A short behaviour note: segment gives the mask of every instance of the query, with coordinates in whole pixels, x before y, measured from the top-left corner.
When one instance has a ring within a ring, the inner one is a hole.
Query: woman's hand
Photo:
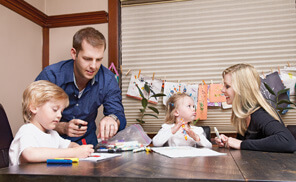
[[[240,149],[240,146],[242,141],[231,137],[229,137],[227,143],[226,142],[226,147],[229,148]]]
[[[221,147],[229,148],[240,149],[240,146],[242,141],[234,138],[225,136],[226,135],[221,134],[220,136],[220,140],[218,137],[215,137],[215,141],[218,146]]]
[[[218,139],[218,137],[215,137],[215,141],[218,146],[221,147],[226,147],[226,145],[228,141],[229,138],[223,134],[221,134]]]

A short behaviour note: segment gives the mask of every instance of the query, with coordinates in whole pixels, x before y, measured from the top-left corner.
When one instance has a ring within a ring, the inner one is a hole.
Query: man
[[[124,129],[126,125],[126,121],[124,113],[124,109],[122,103],[121,91],[115,78],[112,72],[102,65],[103,58],[106,47],[106,41],[102,33],[93,28],[89,27],[80,30],[73,36],[73,47],[71,50],[71,55],[72,59],[54,64],[47,67],[39,74],[36,80],[48,80],[56,84],[65,90],[69,97],[70,103],[69,107],[64,110],[61,121],[55,129],[64,137],[80,144],[84,143],[96,145],[98,144],[97,138],[101,138],[103,140],[107,140],[116,134],[118,130]],[[103,112],[105,116],[100,122],[98,136],[96,136],[96,125],[95,120],[97,116],[98,108],[102,105],[105,107]]]

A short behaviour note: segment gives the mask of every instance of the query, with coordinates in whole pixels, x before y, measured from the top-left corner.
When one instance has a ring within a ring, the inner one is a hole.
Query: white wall
[[[44,13],[45,13],[46,9],[45,8],[46,4],[46,0],[25,0],[26,2],[38,9]]]
[[[0,94],[0,102],[4,107],[12,128],[13,134],[15,134],[18,129],[24,122],[23,122],[21,106],[22,94],[25,87],[33,81],[38,73],[41,71],[42,65],[42,29],[41,27],[1,5],[0,6],[0,22],[1,26],[0,31],[0,56],[1,54],[0,63],[0,81],[1,85]]]
[[[1,85],[0,96],[0,103],[4,106],[14,135],[23,123],[21,105],[22,94],[26,86],[32,82],[40,72],[42,69],[42,27],[28,20],[20,15],[1,5],[0,6],[0,21],[1,25],[0,32],[0,53],[1,57],[0,62],[0,81]],[[86,1],[82,0],[25,0],[41,11],[48,15],[53,15],[84,12],[95,11],[108,10],[108,0],[90,0]],[[72,37],[76,31],[85,26],[78,26],[74,27],[56,28],[50,30],[50,64],[57,62],[61,60],[70,59],[70,51],[72,43]],[[91,25],[99,30],[108,38],[108,23],[105,24]],[[106,51],[103,62],[104,66],[108,64],[108,51]]]

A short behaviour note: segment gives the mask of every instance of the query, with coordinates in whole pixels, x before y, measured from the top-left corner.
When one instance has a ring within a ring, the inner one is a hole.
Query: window
[[[155,77],[168,81],[186,83],[201,83],[203,79],[207,83],[221,83],[222,79],[221,74],[224,69],[236,63],[248,63],[254,65],[258,72],[267,74],[272,69],[282,68],[289,63],[295,66],[296,50],[296,21],[295,2],[290,0],[281,1],[275,0],[250,0],[246,1],[228,0],[192,0],[185,1],[122,7],[122,63],[123,73],[122,80],[123,102],[128,124],[135,124],[140,115],[141,101],[126,97],[127,90],[131,74],[126,75],[128,70],[137,73],[141,68],[141,74],[152,77],[155,71]],[[224,110],[220,108],[208,108],[208,120],[198,122],[199,125],[217,126],[221,132],[236,132],[230,123],[231,110]],[[148,133],[154,133],[159,130],[164,120],[164,107],[161,100],[156,107],[160,110],[159,119],[151,117],[143,126]],[[296,110],[290,110],[283,118],[285,124],[295,124]]]

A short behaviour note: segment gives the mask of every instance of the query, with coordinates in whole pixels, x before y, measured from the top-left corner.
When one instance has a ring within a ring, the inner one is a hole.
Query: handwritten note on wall
[[[145,97],[148,98],[148,94],[145,90],[144,88],[144,84],[147,83],[151,90],[150,96],[159,93],[161,93],[162,83],[163,82],[159,79],[153,79],[150,77],[146,77],[141,75],[138,78],[136,74],[132,74],[129,85],[127,93],[127,96],[141,100],[142,99],[139,92],[138,88],[135,86],[138,85]],[[158,98],[153,97],[149,99],[148,102],[155,104],[159,103],[158,102]]]

